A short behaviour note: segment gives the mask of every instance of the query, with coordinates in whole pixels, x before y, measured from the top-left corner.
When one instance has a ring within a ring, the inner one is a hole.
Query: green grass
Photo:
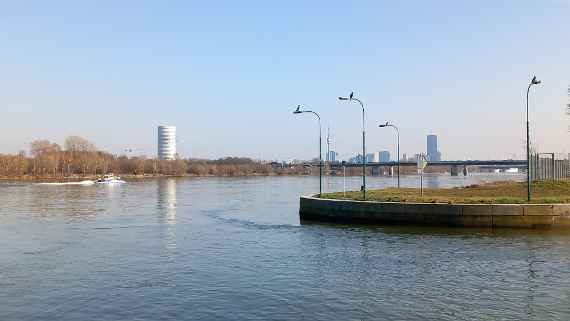
[[[449,204],[459,203],[466,204],[518,204],[527,203],[527,186],[525,182],[497,182],[481,185],[473,185],[465,187],[447,188],[434,189],[428,188],[424,188],[424,194],[421,198],[420,191],[418,188],[389,188],[377,190],[371,190],[367,191],[367,200],[373,201],[392,202],[448,203]],[[570,181],[540,181],[532,184],[533,195],[531,203],[570,203]],[[359,191],[346,192],[346,198],[342,192],[322,194],[322,198],[333,199],[341,199],[362,200],[362,193]]]

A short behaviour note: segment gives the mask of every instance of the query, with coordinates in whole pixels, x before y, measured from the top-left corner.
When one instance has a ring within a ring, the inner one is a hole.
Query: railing
[[[531,155],[530,163],[530,173],[533,181],[546,180],[565,180],[570,178],[570,160],[562,158],[563,156],[552,153],[538,153]]]

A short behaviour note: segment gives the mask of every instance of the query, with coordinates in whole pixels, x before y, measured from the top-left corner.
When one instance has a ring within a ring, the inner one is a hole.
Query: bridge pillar
[[[451,176],[458,176],[459,167],[456,165],[454,165],[450,167],[450,172]]]
[[[468,170],[467,165],[464,165],[463,171],[463,175],[466,176],[468,176]]]

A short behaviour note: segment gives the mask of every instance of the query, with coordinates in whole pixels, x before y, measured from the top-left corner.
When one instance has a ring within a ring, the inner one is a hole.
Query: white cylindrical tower
[[[176,155],[176,126],[168,126],[162,125],[158,127],[158,158],[161,160],[174,160]]]

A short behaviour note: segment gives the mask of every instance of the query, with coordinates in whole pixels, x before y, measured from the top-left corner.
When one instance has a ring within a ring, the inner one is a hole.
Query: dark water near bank
[[[570,235],[562,232],[391,227],[346,226],[317,224],[300,224],[298,216],[298,196],[317,190],[317,179],[311,177],[168,179],[129,183],[121,186],[44,186],[26,183],[0,183],[0,320],[325,320],[570,320]],[[429,186],[446,186],[476,183],[489,177],[433,177],[426,180]],[[335,178],[324,184],[328,190],[343,190],[343,178]],[[395,183],[390,178],[370,178],[370,185],[381,186]],[[359,183],[358,178],[350,178],[347,185],[354,189]],[[416,178],[405,178],[405,184],[416,184]]]

